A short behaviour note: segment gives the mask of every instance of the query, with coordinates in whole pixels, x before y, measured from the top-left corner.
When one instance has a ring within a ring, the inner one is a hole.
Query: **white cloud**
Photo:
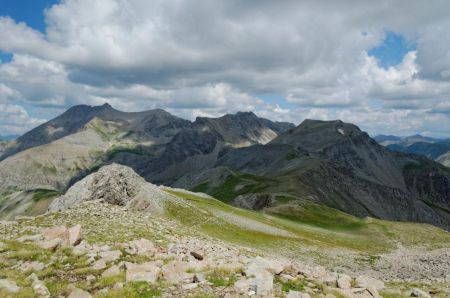
[[[440,131],[440,123],[448,118],[450,86],[450,36],[447,29],[450,25],[450,2],[444,0],[425,5],[420,1],[399,2],[385,1],[345,1],[333,2],[311,1],[222,1],[200,0],[196,1],[134,0],[64,0],[45,11],[47,26],[45,35],[7,17],[0,18],[0,49],[14,53],[12,62],[0,64],[0,87],[8,90],[8,103],[32,107],[29,114],[40,113],[38,118],[53,116],[55,111],[77,103],[100,104],[106,101],[123,110],[137,110],[160,107],[189,118],[199,115],[215,116],[239,110],[252,110],[269,118],[299,122],[305,117],[325,119],[338,118],[359,123],[371,131],[392,129],[392,133],[415,130]],[[366,52],[382,42],[387,29],[417,41],[417,50],[409,52],[400,64],[384,69]],[[281,108],[275,104],[267,104],[253,94],[272,93],[285,97],[294,108]],[[52,107],[46,113],[42,107]]]

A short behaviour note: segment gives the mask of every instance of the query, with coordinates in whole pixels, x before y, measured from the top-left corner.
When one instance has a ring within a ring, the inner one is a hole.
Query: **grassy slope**
[[[404,247],[419,245],[431,248],[450,247],[450,235],[444,231],[429,225],[393,222],[371,219],[363,220],[330,208],[312,204],[296,208],[284,209],[275,209],[268,213],[262,213],[235,208],[217,200],[203,198],[195,195],[172,191],[171,193],[190,202],[196,208],[180,208],[176,206],[169,208],[169,215],[174,219],[181,221],[185,225],[195,228],[213,237],[234,243],[270,251],[277,251],[287,256],[292,256],[300,254],[304,248],[333,250],[334,249],[371,255],[385,252],[394,249],[400,242]],[[215,211],[219,211],[236,215],[262,223],[290,233],[292,237],[281,236],[248,229],[217,217]]]

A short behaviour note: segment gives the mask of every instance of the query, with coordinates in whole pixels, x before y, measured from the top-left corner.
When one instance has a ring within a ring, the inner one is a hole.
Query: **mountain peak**
[[[284,133],[275,139],[272,143],[279,143],[295,145],[295,146],[300,147],[309,151],[315,151],[323,149],[348,138],[360,135],[363,132],[355,125],[347,123],[340,120],[334,120],[328,121],[305,119],[299,126]]]

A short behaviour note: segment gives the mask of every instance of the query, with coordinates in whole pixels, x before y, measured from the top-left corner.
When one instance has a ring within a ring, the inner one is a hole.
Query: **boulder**
[[[193,251],[191,251],[190,254],[192,256],[196,259],[201,261],[201,260],[205,259],[204,258],[203,254]]]
[[[256,294],[261,297],[268,297],[272,296],[273,286],[273,274],[267,271],[267,270],[263,270],[261,271],[256,273],[254,278],[256,287]]]
[[[73,289],[67,298],[92,298],[92,296],[87,292],[78,288],[74,288],[76,289]]]
[[[113,262],[117,260],[122,256],[122,252],[119,250],[116,250],[112,251],[108,251],[100,252],[99,255],[101,258],[102,259],[107,263]]]
[[[59,247],[63,245],[64,244],[64,240],[59,238],[54,238],[56,239],[46,240],[42,241],[37,243],[39,247],[40,247],[47,250],[54,251]]]
[[[69,232],[66,227],[62,226],[56,226],[54,227],[46,228],[42,230],[42,234],[43,236],[45,241],[47,241],[57,239],[61,239],[64,244],[68,243],[69,239]]]
[[[271,273],[275,274],[279,274],[283,271],[284,267],[279,261],[275,260],[269,260],[258,256],[258,257],[254,258],[247,263],[244,269],[245,274],[249,277],[262,270],[266,270]]]
[[[286,296],[286,298],[311,298],[311,296],[307,293],[296,291],[290,290]]]
[[[70,246],[75,246],[79,244],[82,240],[82,228],[79,224],[72,227],[68,230],[69,237],[69,241],[68,241]]]
[[[120,272],[120,268],[117,265],[113,265],[113,266],[103,272],[101,276],[104,277],[109,277],[119,275],[121,271]]]
[[[413,288],[415,289],[412,289],[411,293],[411,297],[416,297],[431,298],[431,296],[429,294],[422,290],[417,288]]]
[[[100,259],[96,261],[95,261],[92,266],[92,269],[97,270],[101,270],[105,268],[106,268],[106,263],[104,259]]]
[[[382,298],[378,292],[378,290],[373,286],[369,286],[367,289],[367,291],[371,294],[373,298]]]
[[[157,251],[153,243],[149,240],[141,238],[142,239],[130,241],[127,246],[126,248],[126,252],[131,255],[135,255],[151,257],[154,256]]]
[[[350,289],[351,287],[351,282],[352,280],[350,276],[344,274],[340,274],[337,280],[337,286],[342,289]]]
[[[355,279],[356,287],[365,288],[367,289],[368,287],[372,286],[379,291],[385,288],[384,282],[374,278],[366,276],[360,276]]]
[[[150,262],[141,264],[135,264],[127,262],[125,263],[126,271],[126,281],[143,281],[153,283],[157,281],[160,274],[161,270],[154,262]]]
[[[181,261],[174,261],[168,264],[167,264],[162,267],[162,277],[168,282],[174,284],[176,284],[193,279],[193,275],[191,274],[186,273],[189,267],[188,268],[188,263]]]
[[[4,289],[9,292],[12,293],[16,293],[20,291],[20,289],[16,284],[15,282],[4,279],[0,279],[0,289]]]

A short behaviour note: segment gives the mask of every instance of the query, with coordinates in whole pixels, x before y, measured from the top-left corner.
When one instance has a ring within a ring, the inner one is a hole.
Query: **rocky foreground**
[[[181,226],[171,220],[155,217],[146,213],[130,211],[126,208],[99,201],[90,201],[65,211],[31,218],[23,217],[11,222],[0,222],[0,297],[158,297],[366,297],[449,297],[450,290],[444,279],[437,289],[435,284],[429,288],[422,285],[387,283],[369,276],[332,272],[322,267],[267,255],[263,256],[259,252],[190,233],[190,228]],[[75,223],[85,221],[83,226]]]

